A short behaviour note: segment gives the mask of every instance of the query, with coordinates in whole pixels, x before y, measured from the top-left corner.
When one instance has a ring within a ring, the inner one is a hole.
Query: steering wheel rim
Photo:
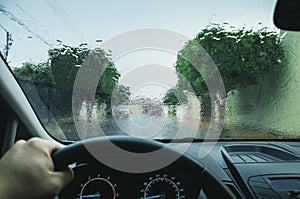
[[[81,161],[90,161],[91,154],[88,149],[95,148],[99,151],[105,151],[105,153],[109,152],[107,147],[111,147],[111,142],[124,150],[126,150],[135,153],[147,153],[159,150],[163,148],[164,152],[163,157],[170,156],[179,157],[176,161],[183,163],[189,169],[193,169],[193,171],[198,171],[194,173],[201,179],[200,182],[201,182],[200,186],[204,191],[208,198],[217,198],[221,196],[226,199],[236,198],[229,188],[214,175],[209,169],[197,162],[191,157],[185,154],[181,154],[165,144],[152,140],[133,137],[127,136],[112,136],[110,137],[102,137],[94,138],[76,142],[66,146],[54,152],[52,155],[53,163],[54,161],[55,170],[63,170],[69,165],[73,163]],[[116,158],[118,154],[109,154],[109,156],[114,156]],[[160,161],[162,157],[158,157],[158,161]],[[154,160],[150,160],[151,163]],[[147,158],[145,156],[145,161]]]

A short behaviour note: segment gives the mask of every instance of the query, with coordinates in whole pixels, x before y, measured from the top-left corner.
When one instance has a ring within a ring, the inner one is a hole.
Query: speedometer
[[[104,199],[116,199],[118,195],[116,192],[116,184],[114,184],[111,182],[109,177],[105,178],[100,177],[100,175],[98,175],[98,177],[93,178],[89,177],[87,181],[81,185],[81,190],[79,194],[78,195],[79,199]]]
[[[163,174],[165,175],[157,175],[154,177],[150,177],[148,181],[144,183],[144,187],[141,191],[141,195],[140,199],[182,199],[186,198],[184,194],[184,190],[185,189],[181,188],[182,184],[180,181],[176,180],[176,178],[175,177],[171,177],[169,178],[167,174]]]

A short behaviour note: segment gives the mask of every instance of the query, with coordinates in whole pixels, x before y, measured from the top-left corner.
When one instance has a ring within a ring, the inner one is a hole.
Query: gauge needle
[[[88,195],[80,196],[80,198],[100,198],[101,195],[99,194],[90,194],[92,195]]]
[[[155,196],[150,196],[143,199],[149,199],[160,198],[162,196],[160,195],[153,195]]]

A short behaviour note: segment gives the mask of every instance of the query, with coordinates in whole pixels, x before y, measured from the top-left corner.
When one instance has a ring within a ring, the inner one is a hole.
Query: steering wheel
[[[97,159],[101,158],[100,161],[104,160],[104,164],[108,164],[110,166],[114,166],[109,164],[114,164],[123,165],[123,171],[131,172],[140,173],[145,171],[145,169],[157,169],[151,166],[164,163],[169,159],[175,159],[176,164],[181,164],[189,171],[193,172],[193,176],[199,179],[200,185],[199,185],[205,193],[208,198],[218,198],[221,196],[226,199],[236,198],[228,187],[217,178],[205,167],[190,157],[184,154],[182,154],[166,145],[157,141],[127,136],[113,136],[109,137],[93,138],[71,144],[56,151],[52,154],[52,157],[56,170],[62,170],[72,163],[89,161],[91,157],[91,153]],[[128,156],[119,153],[119,150],[125,151],[128,152]],[[126,168],[126,162],[128,167],[129,166],[135,165],[136,168]],[[145,165],[150,165],[150,167],[145,168]],[[138,162],[142,164],[135,164]],[[131,163],[135,160],[134,164]],[[148,158],[148,154],[150,154]]]

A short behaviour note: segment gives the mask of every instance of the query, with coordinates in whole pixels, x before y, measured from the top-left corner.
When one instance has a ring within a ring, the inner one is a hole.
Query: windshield
[[[76,140],[105,135],[126,135],[158,139],[205,139],[278,139],[299,138],[300,126],[300,108],[297,104],[300,86],[298,34],[294,32],[282,32],[273,25],[273,12],[276,0],[234,0],[222,1],[216,0],[204,1],[200,0],[182,1],[167,0],[139,1],[73,1],[45,0],[39,1],[17,0],[15,1],[1,1],[0,6],[0,16],[1,52],[9,64],[47,132],[58,139]]]

